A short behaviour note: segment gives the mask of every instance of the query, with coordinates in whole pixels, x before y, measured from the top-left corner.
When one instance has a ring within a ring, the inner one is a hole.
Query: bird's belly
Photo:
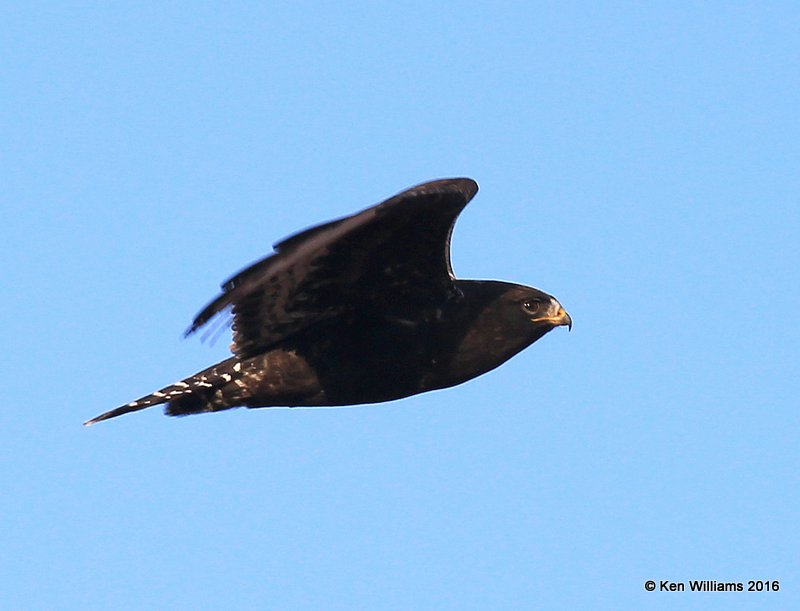
[[[395,323],[386,324],[385,318],[383,324],[344,325],[330,324],[323,329],[317,328],[315,333],[295,346],[297,354],[301,355],[314,375],[323,393],[325,405],[344,405],[383,402],[408,396],[424,391],[424,380],[429,376],[435,360],[432,356],[432,336],[424,325]]]

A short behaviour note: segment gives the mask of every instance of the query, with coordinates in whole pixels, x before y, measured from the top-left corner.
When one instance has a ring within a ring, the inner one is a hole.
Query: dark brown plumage
[[[199,313],[186,333],[191,334],[229,308],[233,319],[232,357],[175,384],[87,421],[86,425],[162,403],[168,415],[183,415],[243,407],[344,405],[381,402],[458,384],[495,368],[557,326],[572,326],[570,317],[553,297],[534,288],[496,281],[456,280],[450,265],[450,236],[457,216],[479,189],[473,180],[459,177],[420,184],[362,212],[308,229],[276,244],[275,253],[250,266],[222,284],[222,293]]]

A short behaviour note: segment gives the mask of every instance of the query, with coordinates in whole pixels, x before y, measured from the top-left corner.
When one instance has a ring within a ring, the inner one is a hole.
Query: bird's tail
[[[234,406],[221,391],[224,386],[240,376],[241,365],[237,357],[232,357],[183,380],[170,385],[137,400],[102,414],[85,422],[84,426],[88,426],[101,421],[161,404],[165,404],[165,414],[172,416],[178,416],[229,409]]]

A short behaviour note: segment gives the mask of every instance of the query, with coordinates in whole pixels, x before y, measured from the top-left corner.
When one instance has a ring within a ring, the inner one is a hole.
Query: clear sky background
[[[16,3],[0,8],[2,270],[0,458],[0,598],[7,609],[513,609],[800,608],[798,473],[800,150],[800,9],[795,2],[241,3]],[[299,229],[361,209],[425,179],[473,176],[482,188],[455,228],[452,262],[459,277],[505,279],[533,285],[557,296],[575,319],[572,333],[559,328],[499,369],[459,387],[380,405],[325,410],[255,409],[169,420],[157,408],[84,429],[81,422],[225,358],[228,336],[211,346],[180,334],[226,278]],[[647,593],[647,580],[781,580],[778,593]]]

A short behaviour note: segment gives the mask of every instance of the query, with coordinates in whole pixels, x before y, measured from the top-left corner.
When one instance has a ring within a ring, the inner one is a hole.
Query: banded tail
[[[232,357],[183,380],[170,385],[132,402],[102,414],[85,422],[86,427],[98,422],[161,404],[166,404],[165,413],[170,416],[182,416],[192,414],[225,410],[237,406],[221,389],[242,375],[241,363],[236,357]]]

